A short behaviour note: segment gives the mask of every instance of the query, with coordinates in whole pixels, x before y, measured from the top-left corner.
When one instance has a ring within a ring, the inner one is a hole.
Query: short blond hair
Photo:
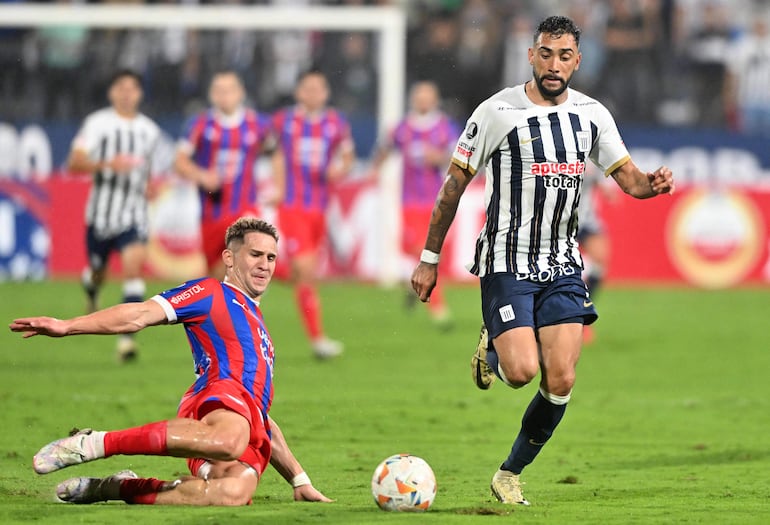
[[[236,242],[243,243],[245,235],[251,232],[257,232],[269,235],[278,241],[279,237],[277,230],[272,224],[264,220],[254,217],[241,217],[228,227],[225,236],[225,246],[231,249],[231,243]]]

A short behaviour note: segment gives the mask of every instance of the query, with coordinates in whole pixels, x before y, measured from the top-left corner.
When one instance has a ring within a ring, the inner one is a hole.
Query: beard
[[[546,77],[546,75],[538,77],[533,68],[533,77],[535,81],[535,85],[542,96],[547,99],[555,98],[562,94],[566,90],[572,77],[565,79],[554,77]],[[545,78],[552,79],[558,79],[561,83],[560,87],[553,89],[546,88],[543,82]]]

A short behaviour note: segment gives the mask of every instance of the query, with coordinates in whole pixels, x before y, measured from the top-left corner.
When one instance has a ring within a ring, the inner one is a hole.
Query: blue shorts
[[[93,226],[88,226],[86,233],[86,243],[87,247],[88,263],[91,269],[95,271],[99,271],[105,267],[109,259],[110,254],[114,251],[121,252],[126,246],[136,243],[147,243],[147,236],[141,234],[135,226],[115,236],[104,238],[99,238],[95,233]]]
[[[571,275],[561,275],[549,281],[538,282],[526,279],[519,280],[516,275],[508,273],[498,273],[487,275],[481,278],[481,295],[483,319],[491,339],[510,329],[527,326],[536,329],[541,327],[569,322],[581,322],[585,325],[592,324],[598,317],[587,289],[580,276],[580,270]]]

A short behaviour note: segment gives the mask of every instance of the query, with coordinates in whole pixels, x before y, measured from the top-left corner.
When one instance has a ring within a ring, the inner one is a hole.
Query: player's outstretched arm
[[[675,190],[675,186],[671,170],[665,166],[660,167],[654,173],[647,173],[643,172],[630,160],[613,172],[612,176],[624,192],[636,198],[644,199],[667,193],[672,195]]]
[[[167,317],[161,306],[153,300],[149,300],[139,303],[124,303],[86,315],[66,320],[62,320],[50,317],[36,317],[15,319],[8,327],[14,332],[20,332],[26,338],[38,335],[45,335],[51,337],[61,337],[70,335],[89,334],[115,334],[136,332],[148,326],[162,324],[167,322]]]
[[[273,467],[278,471],[285,480],[293,486],[295,501],[318,502],[330,502],[334,501],[327,497],[315,488],[300,464],[291,451],[280,428],[272,418],[268,418],[270,423],[272,452],[270,462]]]
[[[473,173],[468,170],[451,163],[448,169],[447,175],[436,200],[432,213],[431,220],[425,245],[425,250],[439,254],[448,231],[454,218],[462,195],[473,177]],[[437,279],[437,263],[432,263],[421,261],[414,271],[411,280],[413,288],[422,302],[427,302],[436,283]]]

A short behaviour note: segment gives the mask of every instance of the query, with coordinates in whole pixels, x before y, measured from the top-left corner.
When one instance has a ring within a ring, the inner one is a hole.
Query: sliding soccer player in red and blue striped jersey
[[[186,458],[191,475],[171,481],[140,477],[126,469],[106,478],[75,477],[58,484],[56,492],[60,500],[76,503],[122,500],[129,503],[177,505],[244,505],[249,503],[268,462],[293,486],[295,501],[331,501],[314,487],[289,448],[280,429],[268,415],[273,396],[274,349],[257,301],[267,288],[275,269],[278,233],[272,225],[256,218],[240,218],[227,229],[223,257],[226,269],[225,281],[206,278],[188,282],[177,288],[161,293],[142,303],[126,303],[84,316],[66,320],[44,317],[16,319],[9,328],[28,337],[39,335],[58,337],[70,335],[134,333],[148,326],[183,323],[192,351],[197,379],[184,395],[175,418],[117,431],[81,431],[43,446],[33,459],[35,472],[45,474],[70,466],[116,455],[172,456]]]
[[[295,91],[296,105],[278,111],[273,118],[273,125],[278,138],[278,149],[282,152],[285,175],[278,178],[285,183],[283,204],[279,208],[279,227],[285,239],[292,280],[296,287],[296,300],[315,355],[320,358],[334,357],[342,352],[342,344],[325,336],[322,324],[320,302],[316,286],[319,251],[326,237],[325,213],[328,200],[329,185],[348,175],[354,160],[354,149],[349,122],[336,110],[326,106],[330,93],[327,80],[323,73],[313,70],[302,74]]]
[[[227,227],[240,216],[260,216],[259,200],[266,204],[275,203],[280,200],[280,195],[260,196],[258,192],[255,163],[260,155],[274,152],[275,142],[269,117],[245,106],[245,92],[240,78],[234,71],[224,70],[214,75],[211,81],[209,96],[212,107],[193,117],[187,124],[177,150],[175,168],[177,173],[199,185],[201,210],[200,215],[200,228],[203,251],[210,275],[220,279],[224,274],[221,255],[224,248],[223,239]],[[273,174],[283,172],[276,164],[282,160],[279,154],[272,154]]]

